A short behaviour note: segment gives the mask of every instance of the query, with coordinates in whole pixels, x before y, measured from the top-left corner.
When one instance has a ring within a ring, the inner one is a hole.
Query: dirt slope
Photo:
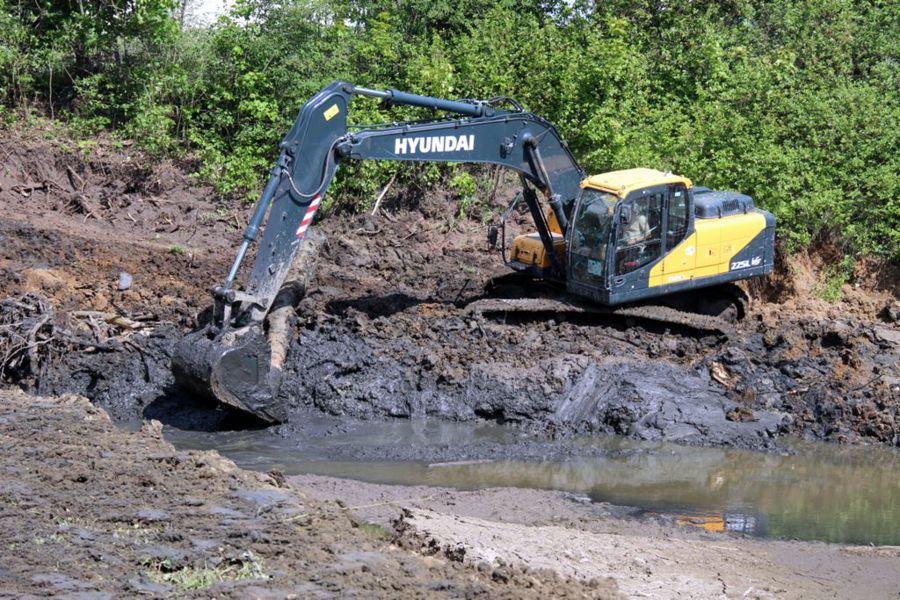
[[[272,433],[296,437],[308,412],[369,418],[428,416],[451,419],[486,419],[518,424],[554,436],[585,432],[768,449],[786,432],[838,442],[900,444],[897,412],[900,401],[900,329],[892,319],[893,292],[877,281],[868,289],[849,290],[844,302],[830,306],[806,298],[787,268],[758,289],[756,308],[730,340],[644,322],[551,316],[523,322],[474,319],[465,312],[465,302],[478,297],[486,280],[498,272],[499,258],[485,246],[481,223],[457,218],[445,199],[430,197],[410,207],[398,198],[386,203],[377,215],[330,215],[320,226],[328,238],[315,282],[300,309],[302,328],[291,353],[281,400],[290,407],[293,421]],[[6,157],[0,181],[0,295],[18,298],[0,309],[0,318],[11,333],[0,341],[5,356],[0,378],[43,394],[83,393],[122,421],[151,416],[179,426],[210,428],[239,425],[228,415],[180,397],[169,372],[169,355],[177,338],[208,303],[205,289],[222,280],[249,210],[213,197],[209,189],[193,186],[180,165],[152,162],[128,148],[102,141],[85,149],[65,149],[34,134],[4,132],[0,150]],[[123,270],[132,277],[128,290],[118,290]]]

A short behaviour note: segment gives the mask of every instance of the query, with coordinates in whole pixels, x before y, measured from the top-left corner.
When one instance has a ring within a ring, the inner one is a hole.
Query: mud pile
[[[284,401],[338,415],[358,418],[431,416],[463,420],[482,418],[525,425],[554,435],[574,433],[613,433],[646,440],[667,439],[692,444],[722,444],[751,448],[770,447],[778,434],[793,433],[836,441],[898,443],[895,416],[898,404],[897,345],[888,339],[892,328],[857,323],[844,325],[845,341],[838,343],[833,330],[841,324],[799,320],[782,329],[796,334],[792,339],[776,334],[763,322],[747,323],[739,339],[696,339],[688,332],[655,331],[652,326],[569,322],[500,324],[492,321],[477,322],[445,306],[441,316],[419,315],[436,310],[428,302],[398,314],[370,318],[358,313],[340,318],[315,319],[301,334],[301,341],[292,351]]]
[[[303,332],[300,344],[292,350],[288,383],[283,390],[284,401],[310,405],[329,414],[359,418],[388,417],[419,418],[427,416],[458,420],[485,419],[522,425],[555,436],[578,433],[623,435],[644,440],[666,439],[693,444],[725,444],[753,448],[769,446],[774,435],[785,430],[788,419],[774,411],[761,411],[756,420],[745,422],[728,421],[727,414],[738,407],[704,371],[657,358],[651,369],[645,353],[613,343],[605,351],[591,341],[599,325],[559,323],[549,327],[542,323],[504,325],[488,322],[469,324],[464,317],[423,318],[409,322],[396,316],[367,322],[339,320]]]
[[[186,170],[190,165],[150,159],[120,142],[102,139],[76,142],[51,131],[31,130],[27,132],[0,131],[0,155],[5,156],[0,174],[0,280],[4,297],[30,291],[39,292],[60,310],[90,310],[150,316],[184,325],[191,322],[198,307],[207,303],[208,277],[227,267],[232,253],[231,233],[242,230],[246,213],[239,203],[227,203],[214,196],[210,188],[193,185]],[[131,277],[131,285],[119,286],[122,271]]]
[[[836,442],[880,442],[900,447],[900,332],[895,323],[875,323],[850,315],[828,320],[801,318],[792,322],[760,315],[755,332],[748,327],[748,334],[737,343],[730,343],[703,360],[713,371],[718,372],[729,396],[738,400],[742,411],[741,418],[755,418],[762,411],[776,410],[784,414],[788,431]]]
[[[614,433],[641,439],[670,439],[685,443],[770,448],[785,432],[835,441],[898,444],[898,328],[887,308],[896,300],[892,293],[860,290],[834,306],[800,302],[798,294],[785,292],[786,269],[779,273],[777,291],[760,296],[737,336],[727,339],[658,324],[598,316],[488,319],[467,314],[466,303],[481,296],[487,280],[504,271],[496,251],[488,249],[483,223],[454,217],[457,208],[446,198],[428,196],[413,206],[399,198],[387,201],[376,215],[328,214],[319,225],[327,239],[316,278],[300,307],[300,334],[291,351],[281,394],[292,418],[277,434],[298,437],[309,414],[365,419],[429,417],[458,420],[485,419],[520,426],[552,438],[580,433]],[[36,293],[53,312],[64,347],[52,359],[5,374],[5,380],[42,393],[82,392],[122,421],[151,416],[186,428],[241,427],[237,416],[194,403],[173,387],[168,362],[174,343],[208,302],[204,290],[223,279],[247,212],[192,185],[177,165],[148,163],[136,153],[101,145],[90,156],[51,148],[39,139],[13,139],[0,143],[13,167],[0,180],[1,297]],[[87,310],[140,323],[137,329],[96,334],[87,318],[66,321],[65,314]],[[77,327],[87,327],[95,343],[87,347],[70,344],[72,337],[86,334]],[[121,272],[134,276],[131,288],[119,290]],[[494,210],[507,200],[501,192]],[[865,305],[850,302],[865,295]]]

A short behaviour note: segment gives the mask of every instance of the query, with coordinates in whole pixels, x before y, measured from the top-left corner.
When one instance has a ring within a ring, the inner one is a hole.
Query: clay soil
[[[128,433],[114,427],[107,414],[82,397],[70,396],[48,399],[8,391],[0,392],[0,442],[3,448],[0,487],[2,534],[5,561],[0,569],[0,597],[107,598],[145,596],[157,597],[314,598],[345,597],[430,597],[541,598],[550,590],[558,597],[619,598],[615,583],[602,577],[587,581],[548,570],[504,569],[482,571],[442,556],[430,557],[403,549],[405,536],[360,521],[336,502],[320,502],[287,485],[281,475],[244,472],[214,452],[178,452],[162,438],[158,421],[146,424],[140,432]]]
[[[498,574],[487,568],[444,551],[443,533],[425,534],[420,513],[375,536],[333,505],[315,503],[292,492],[290,502],[272,491],[279,481],[239,471],[215,456],[178,453],[161,441],[155,425],[133,435],[116,430],[104,415],[123,425],[156,419],[171,426],[207,430],[248,425],[242,417],[183,395],[168,369],[174,344],[209,303],[206,290],[224,277],[250,209],[191,182],[191,164],[151,161],[127,145],[101,140],[78,144],[50,131],[4,131],[0,138],[0,377],[4,384],[47,398],[77,393],[91,400],[29,400],[17,392],[3,395],[4,531],[18,558],[0,571],[0,584],[10,593],[118,592],[177,593],[191,575],[220,573],[217,593],[242,595],[260,571],[271,577],[261,589],[307,591],[391,595],[399,588],[421,593],[520,595],[552,580],[557,595],[616,595],[615,584],[563,569],[526,579],[520,566]],[[289,423],[270,429],[273,436],[303,438],[306,415],[362,419],[421,418],[498,421],[540,433],[548,442],[583,433],[772,450],[786,434],[841,443],[900,445],[900,336],[896,271],[863,264],[836,304],[816,299],[818,263],[813,254],[784,261],[775,277],[749,287],[754,306],[731,339],[651,323],[545,315],[537,318],[475,319],[465,311],[466,303],[481,296],[485,281],[503,272],[496,252],[487,248],[482,222],[455,217],[457,205],[444,197],[389,197],[374,216],[335,211],[318,225],[327,238],[315,280],[299,308],[299,336],[291,351],[281,398],[289,408]],[[789,585],[790,575],[768,570],[771,589]],[[442,459],[469,459],[471,451],[458,447]],[[415,457],[415,448],[394,450],[389,458]],[[440,558],[423,559],[422,548],[421,542]],[[494,202],[498,211],[508,198],[501,192]]]

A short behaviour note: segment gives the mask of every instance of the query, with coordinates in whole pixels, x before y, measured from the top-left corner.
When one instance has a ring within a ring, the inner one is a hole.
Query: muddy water
[[[505,427],[437,422],[405,421],[366,424],[302,440],[281,438],[264,431],[204,433],[167,429],[165,434],[177,447],[218,450],[244,468],[263,470],[278,469],[288,474],[311,473],[389,484],[446,486],[464,490],[503,486],[564,490],[595,501],[639,508],[639,513],[714,530],[731,530],[760,536],[861,544],[900,544],[900,453],[896,450],[795,443],[795,454],[784,456],[725,449],[691,448],[666,444],[640,444],[613,437],[582,440],[572,455],[537,461],[532,451],[526,462],[499,451],[503,459],[436,462],[385,459],[384,448],[410,446],[439,449],[450,447],[527,447],[530,441],[519,432]],[[355,449],[349,459],[347,448]]]

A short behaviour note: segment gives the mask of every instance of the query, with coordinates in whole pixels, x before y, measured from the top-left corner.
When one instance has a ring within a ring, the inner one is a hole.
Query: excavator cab
[[[543,218],[551,226],[554,248],[564,264],[563,277],[555,277],[549,254],[537,233],[520,235],[512,242],[509,265],[514,269],[529,272],[536,277],[564,282],[571,295],[611,306],[665,296],[681,301],[678,293],[701,287],[709,287],[772,272],[774,268],[774,216],[754,207],[752,199],[742,194],[695,188],[689,178],[652,169],[636,168],[590,176],[582,180],[563,237],[552,212],[548,210]],[[696,307],[678,305],[681,309],[694,311]]]
[[[567,288],[571,293],[609,305],[633,302],[701,287],[711,286],[772,272],[774,265],[774,217],[769,213],[755,208],[750,197],[730,192],[715,192],[706,188],[695,188],[690,180],[684,177],[651,169],[628,169],[589,177],[582,182],[582,190],[576,200],[572,222],[567,238]],[[598,222],[602,224],[602,235],[597,238]]]

